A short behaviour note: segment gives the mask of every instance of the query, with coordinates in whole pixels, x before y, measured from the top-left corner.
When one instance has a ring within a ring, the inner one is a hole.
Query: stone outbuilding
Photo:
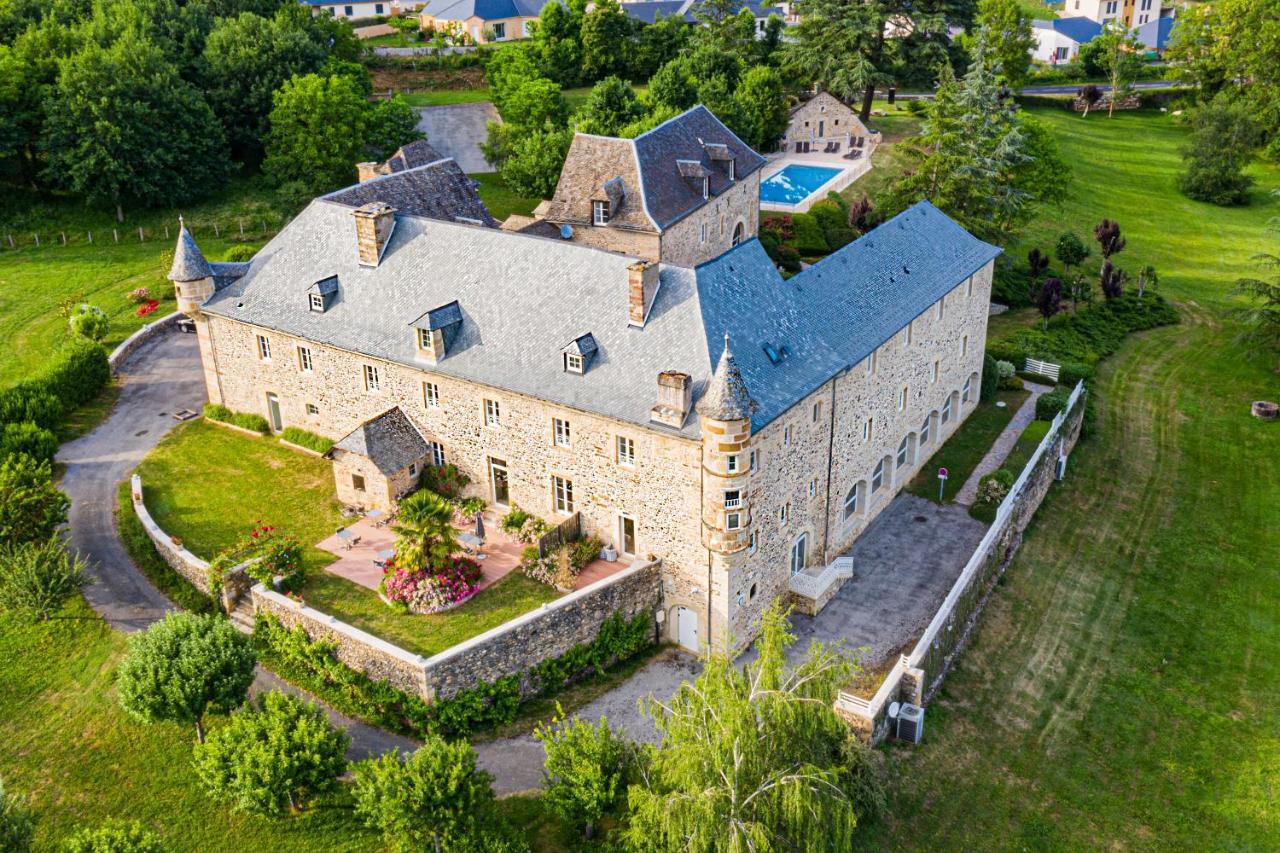
[[[431,445],[408,416],[397,406],[365,422],[333,445],[325,456],[332,460],[337,495],[342,504],[367,510],[376,509],[391,511],[399,499],[415,487],[420,473],[431,454]]]
[[[783,139],[783,151],[788,154],[805,153],[821,153],[829,144],[840,143],[839,152],[827,152],[844,154],[851,150],[861,149],[866,157],[881,140],[881,134],[868,128],[859,117],[857,111],[828,92],[823,92],[792,108],[787,129]],[[808,151],[800,150],[807,146]]]

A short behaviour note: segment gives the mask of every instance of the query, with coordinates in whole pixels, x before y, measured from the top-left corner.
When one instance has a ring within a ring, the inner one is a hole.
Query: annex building
[[[760,158],[704,108],[696,107],[632,141],[576,137],[554,198],[537,217],[497,225],[453,160],[403,156],[389,168],[365,168],[366,181],[316,199],[247,264],[209,264],[183,229],[172,269],[180,309],[195,320],[209,399],[235,410],[262,413],[276,430],[294,425],[332,438],[336,491],[342,502],[367,509],[389,507],[426,465],[455,464],[472,479],[469,489],[499,511],[514,504],[554,522],[578,513],[583,527],[628,556],[661,558],[667,638],[694,649],[747,643],[761,609],[788,593],[791,575],[820,569],[851,543],[977,403],[995,248],[973,237],[925,201],[804,271],[785,280],[756,239]]]

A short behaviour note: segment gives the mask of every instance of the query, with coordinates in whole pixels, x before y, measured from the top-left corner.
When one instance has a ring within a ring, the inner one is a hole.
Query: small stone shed
[[[394,407],[361,425],[333,445],[325,456],[332,460],[337,496],[342,504],[365,510],[378,509],[391,512],[398,500],[415,486],[420,472],[430,453],[429,443],[407,415],[398,407]]]
[[[787,129],[784,136],[784,153],[796,153],[796,142],[821,143],[838,141],[844,144],[842,148],[852,145],[865,147],[879,142],[881,136],[878,132],[869,130],[859,117],[858,112],[828,92],[823,92],[792,108]]]

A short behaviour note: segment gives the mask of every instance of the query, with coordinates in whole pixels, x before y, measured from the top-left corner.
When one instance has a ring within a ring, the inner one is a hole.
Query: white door
[[[681,607],[677,609],[678,631],[678,641],[681,646],[695,652],[701,651],[698,640],[698,621],[696,613],[690,609]]]
[[[790,573],[793,576],[801,572],[805,569],[807,562],[807,534],[801,534],[795,542],[792,549]]]
[[[629,516],[623,515],[619,519],[619,550],[620,554],[633,558],[636,553],[635,534],[635,519]]]

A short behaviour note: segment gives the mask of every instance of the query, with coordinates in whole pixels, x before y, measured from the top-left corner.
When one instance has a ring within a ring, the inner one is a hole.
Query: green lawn
[[[963,424],[929,459],[907,486],[906,491],[938,503],[938,468],[947,467],[949,476],[944,487],[944,501],[951,501],[1008,424],[1016,410],[1029,395],[1026,390],[998,391],[997,400],[1006,404],[1002,409],[993,403],[979,403]]]
[[[497,173],[475,173],[468,176],[479,183],[478,193],[493,217],[501,221],[513,214],[524,215],[531,215],[533,210],[542,200],[521,196],[509,189]]]
[[[1036,449],[1047,434],[1051,425],[1051,421],[1033,420],[1023,431],[1014,447],[1001,465],[1015,474],[1019,474],[1029,461]]]
[[[33,795],[37,819],[36,850],[55,850],[64,838],[81,825],[97,825],[109,818],[137,820],[163,836],[168,850],[237,853],[252,850],[307,851],[362,851],[383,849],[381,838],[358,824],[346,790],[322,800],[296,817],[272,819],[239,815],[207,797],[190,767],[193,734],[187,727],[170,724],[142,725],[129,720],[119,709],[113,684],[114,670],[125,650],[125,635],[111,629],[90,611],[82,599],[78,599],[47,623],[34,625],[0,614],[0,771],[8,792]],[[561,851],[572,844],[563,824],[545,810],[539,797],[521,796],[500,800],[499,810],[538,851]],[[210,720],[213,729],[223,724],[223,717]]]
[[[406,93],[400,96],[413,107],[429,107],[489,101],[490,97],[487,87],[476,89],[444,89]]]
[[[309,577],[301,593],[309,605],[426,657],[499,625],[558,597],[557,591],[514,572],[457,609],[439,615],[421,616],[399,613],[386,604],[373,591],[323,571],[336,558],[313,546],[344,524],[334,492],[331,462],[285,448],[271,438],[256,438],[201,420],[176,427],[139,466],[147,507],[161,528],[181,538],[188,549],[207,560],[234,543],[259,519],[299,538],[304,546],[303,565]]]
[[[1159,112],[1137,112],[1080,119],[1064,111],[1036,110],[1061,137],[1065,159],[1075,166],[1076,189],[1060,209],[1043,211],[1015,251],[1046,244],[1069,225],[1084,237],[1103,215],[1120,220],[1130,245],[1116,260],[1129,269],[1150,261],[1161,270],[1161,291],[1179,301],[1183,324],[1134,335],[1103,367],[1092,391],[1098,429],[1073,454],[1066,481],[1053,489],[991,601],[972,642],[931,707],[922,746],[887,748],[892,783],[888,818],[864,825],[863,847],[902,849],[1274,849],[1280,822],[1275,776],[1280,760],[1280,605],[1280,471],[1275,464],[1280,428],[1248,417],[1250,400],[1280,396],[1280,381],[1267,361],[1237,347],[1228,291],[1236,277],[1254,272],[1247,259],[1264,246],[1263,225],[1280,207],[1266,191],[1280,185],[1276,167],[1254,166],[1260,181],[1249,207],[1225,210],[1184,199],[1175,188],[1181,132]]]

